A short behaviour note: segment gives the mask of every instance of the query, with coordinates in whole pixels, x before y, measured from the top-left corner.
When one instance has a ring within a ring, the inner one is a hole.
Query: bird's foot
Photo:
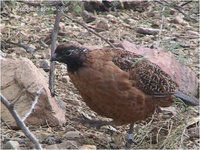
[[[128,135],[126,143],[126,147],[129,148],[130,148],[132,144],[138,145],[137,144],[135,140],[134,140],[132,132],[131,135],[129,132]]]
[[[88,118],[84,116],[83,115],[83,119],[82,117],[80,121],[82,124],[89,124],[90,127],[91,125],[91,127],[99,129],[103,126],[109,125],[113,126],[113,124],[114,126],[113,121],[109,121],[97,120],[93,120]]]

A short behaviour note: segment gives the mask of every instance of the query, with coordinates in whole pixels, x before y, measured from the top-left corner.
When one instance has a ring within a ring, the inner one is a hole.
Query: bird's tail
[[[199,99],[195,98],[196,97],[189,96],[180,91],[178,91],[173,95],[181,99],[185,104],[193,106],[199,106],[200,104]]]

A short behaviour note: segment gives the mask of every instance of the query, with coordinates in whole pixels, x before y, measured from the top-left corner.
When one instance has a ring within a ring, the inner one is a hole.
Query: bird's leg
[[[129,126],[128,134],[126,143],[126,147],[130,148],[130,147],[133,143],[136,144],[137,144],[134,140],[134,139],[133,133],[134,125],[132,122]]]
[[[93,120],[86,117],[84,115],[82,119],[81,118],[81,123],[85,124],[89,124],[89,125],[98,129],[99,129],[103,126],[109,125],[113,126],[114,124],[114,122],[113,121],[109,121],[97,120]]]

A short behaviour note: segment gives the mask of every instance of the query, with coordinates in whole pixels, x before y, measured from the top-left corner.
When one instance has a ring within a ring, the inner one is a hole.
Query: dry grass
[[[15,58],[22,57],[28,57],[38,66],[38,61],[46,57],[49,52],[49,45],[45,43],[53,27],[54,17],[51,11],[47,12],[36,11],[30,12],[22,12],[22,8],[26,5],[16,2],[12,2],[16,4],[9,3],[7,8],[6,6],[5,14],[2,14],[1,25],[1,38],[3,46],[6,46],[1,50],[8,55],[6,56]],[[181,103],[176,103],[168,110],[164,110],[160,113],[156,113],[145,121],[135,124],[135,138],[138,144],[133,146],[134,149],[198,149],[200,145],[199,137],[196,137],[188,132],[188,130],[199,126],[199,107],[191,107],[187,108]],[[89,109],[81,100],[78,104],[73,103],[82,99],[81,98],[71,82],[67,84],[62,82],[62,76],[67,76],[67,71],[61,67],[57,65],[57,92],[62,100],[66,101],[66,114],[67,122],[65,127],[61,128],[52,128],[47,126],[38,128],[39,127],[32,127],[36,134],[42,131],[45,135],[54,134],[62,137],[69,128],[74,128],[83,133],[83,138],[79,139],[81,143],[88,144],[95,144],[99,148],[124,148],[123,144],[127,126],[117,127],[119,139],[116,139],[117,136],[112,131],[113,137],[109,140],[111,130],[105,129],[98,130],[80,125],[78,121],[73,121],[74,118],[78,118],[83,112],[93,117],[102,118]],[[135,32],[135,28],[142,26],[147,27],[151,27],[152,24],[159,24],[161,16],[159,12],[162,10],[162,7],[156,4],[152,4],[152,9],[142,13],[129,11],[113,12],[100,14],[96,17],[107,19],[110,25],[110,30],[98,33],[108,39],[121,40],[125,39],[134,43],[149,46],[153,44],[158,38],[157,36],[149,35],[141,35]],[[161,40],[161,46],[172,51],[178,57],[184,58],[188,59],[187,64],[199,75],[198,56],[198,46],[199,48],[198,38],[190,38],[190,34],[186,34],[186,30],[198,32],[198,23],[188,22],[189,25],[184,25],[169,23],[168,20],[174,17],[171,15],[167,14],[164,19],[163,31],[159,38]],[[95,45],[102,46],[107,44],[103,40],[90,33],[78,25],[63,17],[61,21],[63,23],[61,30],[66,35],[58,37],[58,41],[60,42],[76,41],[86,45]],[[19,139],[19,131],[9,130],[9,126],[2,122],[1,126],[2,136],[2,141],[13,139]],[[6,43],[6,41],[10,41],[17,42],[21,41],[27,44],[31,44],[35,46],[37,50],[33,55],[25,52],[22,48]],[[80,21],[82,18],[69,13],[69,15]],[[180,42],[190,46],[189,48],[180,46]],[[153,17],[148,16],[149,13],[154,13]],[[164,11],[169,12],[169,8],[166,7]],[[175,37],[179,40],[177,41],[172,39]],[[115,24],[111,20],[113,17]],[[169,42],[173,42],[170,46]],[[196,5],[191,3],[190,5]]]

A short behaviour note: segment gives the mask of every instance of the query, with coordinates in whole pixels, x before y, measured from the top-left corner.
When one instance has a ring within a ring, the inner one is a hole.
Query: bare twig
[[[164,22],[164,15],[165,7],[163,7],[161,14],[162,14],[161,18],[161,22],[159,31],[158,35],[158,39],[156,43],[156,48],[158,48],[160,46],[161,38],[162,31]]]
[[[111,42],[102,36],[98,34],[98,33],[91,29],[87,27],[87,26],[80,22],[74,19],[73,19],[70,17],[64,14],[67,18],[74,22],[75,22],[80,25],[86,29],[90,32],[94,34],[102,39],[107,43],[113,48],[116,48]],[[22,3],[33,6],[37,7],[37,6],[41,7],[42,5],[39,3],[31,2],[23,1],[19,1]],[[62,0],[59,4],[58,2],[56,3],[50,3],[46,5],[48,6],[54,6],[63,5],[63,4]],[[54,91],[51,90],[51,87],[53,90],[53,86],[50,86],[51,94],[53,95],[55,94]],[[68,3],[66,4],[64,4],[64,6],[68,6],[70,4]],[[54,64],[54,62],[51,63]],[[53,67],[52,69],[54,70]],[[52,36],[53,38],[53,35]],[[52,77],[53,79],[53,76]]]
[[[42,6],[41,3],[37,3],[29,1],[17,1],[21,3],[22,3],[35,7],[41,7]]]
[[[58,9],[63,9],[58,7],[57,6],[55,21],[53,30],[51,36],[51,56],[53,55],[56,48],[56,42],[59,28],[59,24],[61,16],[62,15],[61,10]],[[55,78],[54,72],[55,68],[55,62],[51,61],[50,66],[49,84],[49,88],[52,96],[56,95],[55,94],[55,90],[54,85],[55,85],[54,81],[55,82],[54,78]]]
[[[167,131],[168,131],[166,138],[167,139],[170,138],[170,137],[172,130],[173,125],[173,121],[171,121],[171,117],[170,119],[166,121],[168,123],[168,127]],[[160,134],[160,129],[164,127],[162,127],[158,130],[157,136],[156,137],[158,143],[159,132]],[[166,140],[165,140],[163,144],[161,145],[166,145],[164,144],[168,141]]]
[[[164,0],[161,1],[161,0],[155,0],[155,2],[156,2],[162,5],[166,6],[174,9],[176,10],[185,16],[187,19],[195,21],[195,22],[198,22],[197,20],[189,16],[182,11],[180,6],[177,6],[177,5],[170,5],[171,4]],[[163,3],[163,2],[165,2]],[[164,4],[165,3],[165,4]]]
[[[155,35],[159,33],[159,29],[149,28],[148,28],[141,27],[137,28],[136,32],[142,34]]]
[[[184,2],[184,3],[180,5],[182,7],[194,1],[186,1],[188,2]]]
[[[16,43],[8,40],[5,42],[11,44],[24,48],[28,53],[34,53],[36,49],[31,47],[27,44],[20,42]]]
[[[151,118],[151,120],[144,126],[147,127],[153,123],[151,122],[153,122],[155,117],[156,111],[155,111]]]
[[[20,117],[14,108],[14,104],[13,106],[2,94],[0,95],[1,101],[6,107],[9,111],[15,120],[17,124],[28,138],[35,144],[36,149],[42,149],[42,147],[35,136],[31,133],[29,129],[21,119]]]
[[[67,6],[68,4],[67,2],[66,4],[62,1],[47,1],[44,3],[40,3],[28,1],[19,1],[17,2],[23,3],[30,6],[37,7],[48,6],[46,7],[55,6],[59,6],[57,5],[63,6]]]
[[[94,34],[102,39],[107,43],[113,48],[116,48],[111,42],[102,36],[98,34],[98,33],[93,30],[89,28],[85,25],[77,20],[73,19],[65,14],[63,15],[68,18],[70,20],[80,25],[86,29],[90,32]]]
[[[39,98],[42,93],[42,90],[45,88],[42,88],[38,90],[36,94],[35,98],[32,104],[30,109],[25,115],[22,119],[22,121],[25,121],[30,114],[31,114],[34,109],[36,104],[37,104]]]
[[[183,149],[182,145],[183,147],[184,138],[185,140],[184,136],[186,135],[185,131],[186,132],[187,125],[186,127],[185,125],[183,131],[181,135],[181,139],[180,139],[181,141],[180,148]]]

